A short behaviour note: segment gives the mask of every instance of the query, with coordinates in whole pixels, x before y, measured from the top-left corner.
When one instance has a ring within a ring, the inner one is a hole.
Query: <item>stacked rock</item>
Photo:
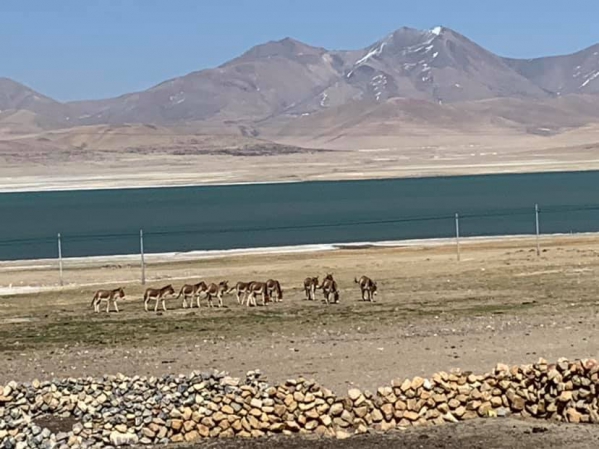
[[[138,377],[108,376],[98,379],[66,379],[18,384],[14,381],[0,388],[0,449],[45,448],[93,448],[192,442],[201,438],[260,437],[273,434],[307,434],[343,438],[370,430],[385,431],[395,428],[453,423],[470,419],[512,415],[567,422],[599,424],[599,366],[595,360],[568,361],[563,359],[554,365],[542,360],[533,365],[510,367],[500,364],[490,374],[478,375],[457,371],[437,373],[430,378],[399,379],[373,393],[352,388],[345,397],[339,397],[314,381],[302,378],[290,380],[271,387],[259,371],[249,372],[245,379],[232,378],[221,372],[193,373],[189,376]],[[65,420],[62,426],[41,425],[53,419]]]

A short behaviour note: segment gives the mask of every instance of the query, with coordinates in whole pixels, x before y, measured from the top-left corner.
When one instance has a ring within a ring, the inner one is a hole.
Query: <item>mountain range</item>
[[[206,134],[236,134],[284,142],[298,142],[306,146],[342,145],[355,135],[408,134],[443,129],[463,132],[502,131],[536,134],[554,134],[599,121],[599,44],[573,54],[524,60],[498,56],[451,29],[438,27],[430,30],[402,28],[361,50],[335,51],[308,45],[290,38],[259,45],[218,67],[199,71],[166,81],[149,89],[108,99],[60,103],[10,79],[0,78],[0,137],[68,128],[149,124],[170,128],[193,130]]]

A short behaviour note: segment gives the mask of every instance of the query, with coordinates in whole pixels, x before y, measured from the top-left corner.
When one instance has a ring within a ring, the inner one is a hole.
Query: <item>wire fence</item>
[[[221,250],[313,244],[335,244],[433,238],[455,238],[456,260],[461,260],[460,239],[465,237],[509,235],[536,235],[536,253],[540,255],[539,238],[542,232],[550,234],[599,231],[599,205],[556,205],[545,207],[533,205],[531,207],[446,214],[396,217],[367,220],[332,220],[327,216],[320,222],[240,226],[239,224],[219,227],[213,226],[190,228],[158,228],[142,229],[129,232],[95,233],[61,233],[49,236],[0,240],[0,259],[23,259],[56,258],[61,286],[64,282],[63,257],[139,254],[141,284],[145,283],[146,270],[145,253],[167,253],[197,250]],[[18,257],[21,253],[28,257]]]

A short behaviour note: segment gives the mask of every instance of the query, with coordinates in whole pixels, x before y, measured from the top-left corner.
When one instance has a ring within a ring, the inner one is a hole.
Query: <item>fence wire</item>
[[[369,232],[360,232],[360,228],[367,230],[373,227],[387,227],[385,231],[381,231],[379,237],[368,241],[397,240],[412,238],[454,237],[455,233],[454,221],[456,214],[448,214],[413,216],[400,216],[386,219],[325,221],[313,223],[302,223],[273,226],[264,225],[179,228],[175,227],[161,228],[146,227],[142,230],[146,242],[165,241],[171,237],[181,242],[187,236],[193,243],[179,244],[172,242],[173,247],[169,249],[160,244],[161,252],[171,252],[206,249],[203,243],[222,235],[235,234],[242,236],[271,233],[283,233],[289,237],[304,231],[329,231],[343,228],[349,231],[346,236],[356,242],[363,241],[369,236]],[[495,210],[487,210],[462,213],[458,211],[461,224],[462,237],[470,236],[511,235],[516,233],[535,234],[535,210],[534,206]],[[107,242],[127,242],[128,248],[139,248],[139,229],[128,232],[116,233],[77,233],[61,232],[63,254],[70,256],[69,245],[77,246],[77,256],[108,255],[97,248]],[[0,240],[0,259],[6,259],[5,254],[14,254],[16,250],[38,245],[40,257],[57,248],[57,235],[43,235],[43,236]],[[599,205],[590,204],[574,206],[561,205],[537,208],[542,221],[543,215],[557,217],[560,224],[568,218],[568,214],[582,212],[599,212]],[[513,217],[519,217],[518,228],[525,232],[486,232],[503,219],[507,223]],[[261,242],[260,246],[276,246],[298,244],[292,238],[279,237],[270,244]],[[418,237],[418,224],[435,223],[440,223],[428,234],[422,231],[422,237]],[[595,227],[594,221],[585,231],[599,231],[599,221]],[[37,258],[35,249],[29,249],[27,259]],[[571,232],[571,229],[556,230],[552,228],[551,232]],[[236,249],[227,246],[210,249]],[[394,232],[389,231],[393,225],[399,226]],[[409,233],[406,228],[399,228],[403,225],[410,225]],[[325,243],[320,241],[299,243]],[[117,250],[114,255],[125,254]],[[86,243],[89,250],[87,255],[85,248]],[[524,221],[522,217],[531,217]],[[331,241],[326,243],[344,243]],[[389,237],[382,238],[383,234]]]

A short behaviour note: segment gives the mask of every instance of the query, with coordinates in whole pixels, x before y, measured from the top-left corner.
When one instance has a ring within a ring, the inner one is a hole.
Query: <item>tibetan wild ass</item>
[[[236,296],[238,304],[243,305],[245,300],[247,300],[247,297],[249,293],[249,287],[252,282],[243,282],[239,281],[235,286],[234,289],[236,292]]]
[[[125,299],[124,289],[122,287],[112,290],[98,290],[93,297],[91,304],[93,306],[96,313],[99,313],[102,300],[107,302],[106,312],[109,313],[110,311],[110,307],[111,301],[114,305],[114,308],[117,313],[119,312],[117,301],[120,299]]]
[[[233,290],[233,289],[229,290],[228,281],[221,281],[219,284],[211,283],[208,287],[205,293],[207,297],[209,307],[213,307],[213,303],[212,300],[214,297],[218,298],[219,305],[218,306],[219,308],[223,306],[223,295]]]
[[[199,309],[201,305],[200,300],[200,295],[207,290],[207,286],[208,287],[204,281],[202,281],[194,285],[188,284],[184,285],[181,289],[176,299],[183,297],[182,306],[183,308],[187,308],[187,301],[189,297],[189,306],[193,309],[193,300],[196,299],[196,304]]]
[[[361,292],[362,301],[367,301],[374,302],[374,298],[377,294],[377,283],[368,277],[366,276],[361,276],[359,279],[355,278],[354,282],[359,285]]]
[[[331,302],[335,304],[339,302],[339,291],[337,282],[333,278],[332,274],[327,274],[319,288],[323,290],[325,301],[327,305]]]
[[[167,295],[174,295],[175,291],[172,285],[168,285],[160,289],[150,288],[146,289],[144,296],[144,308],[147,313],[148,309],[148,304],[150,300],[155,299],[156,301],[154,311],[157,312],[159,303],[161,302],[164,311],[166,311],[165,300]]]
[[[320,288],[319,287],[319,278],[317,277],[307,277],[304,281],[304,291],[306,296],[306,300],[313,301],[315,300],[316,289]]]
[[[283,291],[280,284],[278,280],[269,279],[266,283],[268,296],[274,302],[282,302],[283,298]]]
[[[248,308],[251,305],[256,306],[256,294],[261,295],[262,299],[262,304],[264,307],[269,299],[268,288],[266,282],[251,282],[248,288],[249,294],[247,301]]]

